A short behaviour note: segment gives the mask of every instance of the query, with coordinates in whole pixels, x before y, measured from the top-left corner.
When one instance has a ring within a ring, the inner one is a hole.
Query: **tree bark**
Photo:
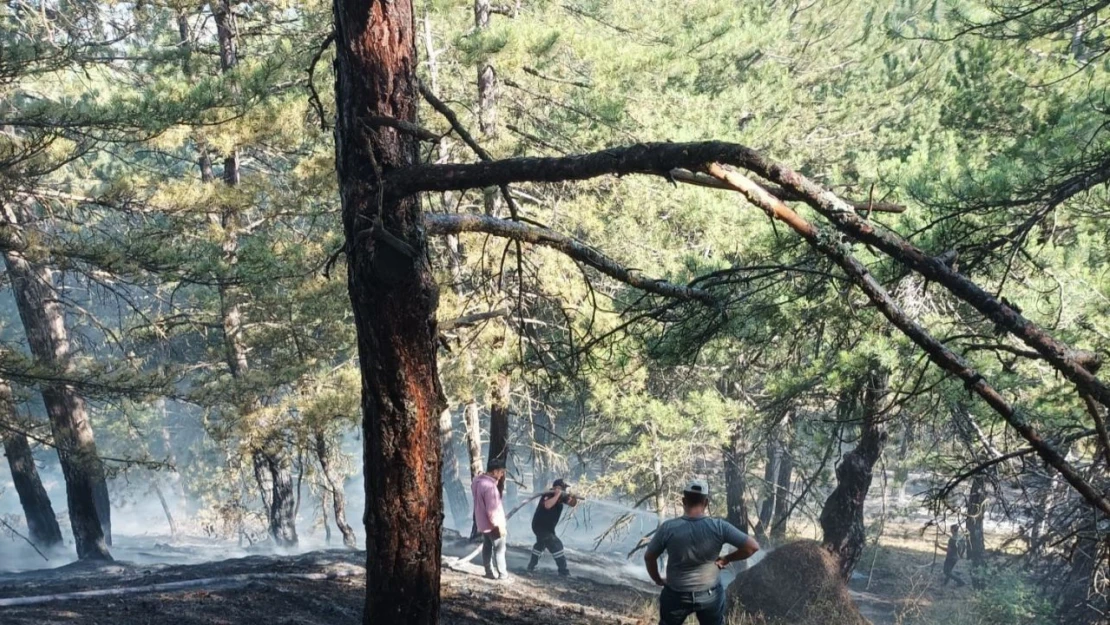
[[[271,480],[271,500],[268,514],[270,534],[276,545],[286,548],[295,547],[298,543],[296,528],[296,497],[292,474],[292,458],[286,451],[272,449],[282,443],[273,441],[267,445],[268,449],[260,454],[264,461]]]
[[[14,399],[11,389],[5,380],[0,380],[0,427],[0,436],[12,476],[14,486],[24,512],[30,539],[35,545],[44,551],[60,546],[63,540],[58,522],[48,495],[41,481],[26,435],[18,431]]]
[[[442,477],[448,502],[455,528],[461,532],[471,518],[465,487],[461,479],[451,409],[447,408],[441,413],[440,422],[440,436],[442,449],[443,465]]]
[[[464,413],[466,432],[466,438],[469,460],[470,476],[472,480],[482,472],[483,462],[481,452],[481,440],[480,413],[478,403],[472,399],[464,406]]]
[[[762,485],[763,498],[759,513],[758,524],[755,530],[758,537],[765,538],[771,526],[776,501],[778,466],[781,458],[778,429],[776,425],[768,434],[766,446],[766,457]]]
[[[978,474],[972,480],[967,502],[966,519],[965,523],[968,534],[968,558],[971,563],[971,579],[973,587],[980,589],[985,588],[984,569],[986,562],[986,552],[984,524],[987,500],[986,479],[982,474]]]
[[[509,440],[510,410],[510,379],[508,375],[502,372],[497,374],[493,386],[490,407],[490,428],[489,461],[500,460],[507,468],[510,458]],[[503,493],[505,486],[504,478],[499,484],[499,488]]]
[[[378,193],[383,176],[418,163],[418,150],[413,138],[390,127],[367,128],[366,117],[379,114],[415,124],[418,98],[412,0],[335,0],[336,46],[336,155],[348,264],[348,281],[356,328],[363,391],[362,395],[367,549],[367,592],[364,622],[368,625],[428,625],[438,622],[440,598],[441,518],[441,465],[438,418],[445,405],[437,371],[436,289],[429,265],[418,196],[396,197]]]
[[[534,414],[533,435],[533,492],[547,491],[555,477],[553,473],[554,468],[550,451],[553,439],[554,424],[550,413],[546,410],[542,410],[538,415]]]
[[[855,448],[843,457],[836,469],[837,485],[826,501],[820,517],[824,547],[838,558],[841,577],[847,581],[862,555],[865,544],[864,507],[873,476],[873,467],[878,460],[887,439],[883,418],[883,402],[888,390],[889,372],[872,362],[872,369],[867,375],[860,403],[862,415],[860,438]],[[842,401],[855,402],[853,397],[844,397]],[[853,410],[845,410],[851,416]]]
[[[772,541],[778,543],[784,542],[791,505],[792,482],[794,466],[793,454],[788,446],[789,437],[785,437],[779,449],[778,469],[775,481],[775,494],[770,535]]]
[[[733,525],[745,533],[749,532],[748,513],[745,498],[746,489],[747,453],[746,443],[743,431],[739,423],[733,425],[729,441],[724,451],[727,510],[727,520]]]
[[[342,480],[335,472],[331,459],[330,447],[324,432],[318,430],[315,435],[315,448],[326,486],[325,503],[330,497],[333,508],[336,524],[343,538],[344,547],[356,548],[356,537],[346,519],[345,508],[345,496]],[[327,512],[325,508],[325,526],[327,526]],[[330,538],[330,530],[328,532]]]
[[[98,454],[84,399],[69,384],[54,382],[43,387],[42,394],[66,483],[68,510],[79,559],[110,560],[111,527],[110,508],[103,464]],[[9,250],[4,252],[4,258],[31,353],[37,362],[51,370],[68,373],[74,370],[70,358],[70,344],[61,305],[51,283],[51,272],[46,266],[30,262],[21,252]],[[9,224],[16,225],[27,219],[27,215],[6,205],[3,216]]]

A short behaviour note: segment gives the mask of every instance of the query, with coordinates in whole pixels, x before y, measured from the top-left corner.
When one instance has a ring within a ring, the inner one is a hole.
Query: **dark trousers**
[[[692,592],[680,592],[664,587],[660,596],[660,618],[659,625],[681,625],[690,614],[695,614],[700,625],[724,625],[726,613],[725,591],[719,582],[715,587],[704,591]]]
[[[563,545],[561,541],[554,532],[541,532],[536,532],[537,541],[533,547],[530,561],[528,567],[529,570],[534,570],[543,554],[545,550],[550,552],[554,558],[560,573],[564,574],[568,573],[568,570]]]
[[[955,580],[958,586],[962,587],[966,584],[961,577],[953,571],[956,565],[956,561],[946,561],[943,568],[945,577],[943,585],[947,586],[950,580]]]

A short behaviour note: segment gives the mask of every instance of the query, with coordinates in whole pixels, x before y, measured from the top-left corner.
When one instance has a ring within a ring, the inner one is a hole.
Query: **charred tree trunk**
[[[745,502],[747,459],[747,452],[743,432],[738,423],[732,429],[729,442],[724,451],[727,510],[727,520],[746,534],[749,530],[748,521],[748,510]]]
[[[499,460],[508,467],[510,456],[509,449],[510,377],[504,373],[499,373],[496,377],[492,392],[490,407],[490,428],[489,461]],[[504,478],[499,484],[499,490],[504,492],[505,486]]]
[[[368,116],[384,116],[415,124],[418,100],[412,0],[335,0],[336,48],[336,154],[348,264],[348,279],[357,335],[362,385],[367,551],[367,591],[364,621],[367,625],[428,625],[437,623],[440,609],[441,501],[441,465],[438,418],[445,405],[437,370],[436,288],[428,262],[419,199],[415,196],[396,196],[380,186],[384,174],[418,163],[418,148],[412,136],[388,127],[372,128]]]
[[[57,381],[44,386],[42,394],[66,483],[68,510],[79,559],[111,559],[108,548],[111,541],[110,508],[103,464],[98,454],[84,399],[69,385]],[[32,263],[19,251],[4,251],[4,258],[31,353],[37,362],[52,371],[71,372],[70,345],[61,305],[51,283],[51,271],[45,266]],[[5,220],[15,226],[28,217],[9,207],[3,207]]]
[[[470,518],[469,506],[466,494],[466,489],[461,479],[453,423],[453,417],[449,408],[441,412],[440,423],[440,434],[442,450],[443,464],[442,477],[448,502],[455,528],[461,532]]]
[[[844,456],[836,471],[838,484],[827,500],[820,516],[820,522],[823,533],[823,546],[839,559],[841,577],[847,581],[861,556],[865,545],[864,506],[873,476],[873,468],[880,456],[887,437],[882,417],[882,406],[889,382],[889,372],[874,365],[862,393],[861,409],[863,413],[860,438],[855,448]],[[845,397],[844,401],[853,401]]]
[[[0,436],[12,476],[14,486],[23,509],[31,541],[38,547],[45,551],[60,546],[62,542],[61,531],[49,497],[41,481],[26,435],[18,431],[13,393],[5,381],[0,380],[0,425],[6,425],[12,429],[0,428]]]
[[[317,455],[326,484],[325,507],[327,498],[331,499],[337,527],[343,536],[344,545],[349,548],[356,548],[356,537],[346,519],[345,502],[342,480],[336,475],[331,459],[330,449],[325,434],[318,430],[315,435],[315,448]],[[327,527],[327,513],[324,509],[325,527]],[[327,533],[330,535],[330,528]]]

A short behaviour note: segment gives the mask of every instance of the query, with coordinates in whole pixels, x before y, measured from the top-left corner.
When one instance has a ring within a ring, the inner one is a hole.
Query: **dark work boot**
[[[538,564],[540,558],[540,554],[538,554],[533,550],[529,563],[527,566],[527,572],[531,573],[534,572]]]

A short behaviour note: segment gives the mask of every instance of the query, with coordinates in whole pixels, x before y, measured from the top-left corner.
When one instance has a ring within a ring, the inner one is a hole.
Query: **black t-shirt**
[[[532,528],[534,533],[554,533],[560,518],[564,504],[570,499],[568,493],[562,493],[558,502],[549,509],[545,507],[545,502],[556,496],[553,492],[552,494],[541,497],[532,521]]]

